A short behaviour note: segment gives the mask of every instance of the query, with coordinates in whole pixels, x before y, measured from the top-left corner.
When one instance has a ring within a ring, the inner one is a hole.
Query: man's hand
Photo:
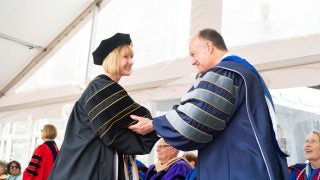
[[[153,128],[152,121],[150,119],[134,115],[130,115],[131,118],[139,122],[135,124],[128,127],[131,130],[139,134],[144,135],[149,133],[153,131],[154,130]]]

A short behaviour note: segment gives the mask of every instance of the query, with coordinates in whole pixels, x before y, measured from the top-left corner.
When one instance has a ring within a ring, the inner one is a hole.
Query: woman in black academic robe
[[[100,75],[90,82],[80,98],[75,104],[70,116],[67,126],[63,143],[48,180],[61,180],[65,179],[86,180],[92,179],[99,180],[125,179],[126,171],[127,159],[131,159],[131,164],[133,157],[128,155],[146,154],[150,152],[153,146],[158,139],[157,135],[153,132],[144,136],[139,135],[127,129],[127,127],[135,122],[130,117],[131,113],[141,116],[151,117],[149,111],[140,105],[134,102],[123,88],[117,83],[122,76],[129,76],[131,72],[133,51],[132,53],[130,34],[117,33],[112,37],[102,41],[99,46],[93,53],[93,57],[95,65],[102,65],[106,74]]]

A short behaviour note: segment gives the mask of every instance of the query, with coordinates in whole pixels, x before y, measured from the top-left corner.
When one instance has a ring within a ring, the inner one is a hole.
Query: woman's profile
[[[136,134],[126,128],[136,122],[128,116],[132,114],[138,114],[142,116],[150,117],[150,113],[147,109],[133,101],[126,91],[118,83],[122,76],[129,76],[131,72],[133,63],[132,59],[133,53],[131,39],[129,34],[118,33],[113,36],[102,41],[99,46],[93,53],[94,64],[102,66],[106,74],[100,75],[91,81],[75,105],[69,118],[63,143],[54,166],[49,177],[50,180],[77,179],[86,179],[105,180],[118,179],[120,180],[128,178],[127,167],[128,163],[135,164],[134,155],[141,154],[146,154],[150,152],[153,146],[158,139],[157,135],[153,132],[143,136]],[[134,172],[134,176],[138,176]]]

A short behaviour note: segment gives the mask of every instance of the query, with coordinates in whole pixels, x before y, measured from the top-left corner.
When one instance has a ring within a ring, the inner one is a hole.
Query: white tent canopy
[[[99,1],[90,1],[86,0],[71,2],[60,1],[50,2],[45,2],[34,0],[26,2],[15,1],[2,1],[1,10],[0,22],[2,26],[0,34],[0,53],[3,59],[3,63],[0,67],[1,72],[0,83],[0,94],[5,95],[10,88],[26,79],[45,62],[79,29],[89,20],[93,17],[93,12],[99,4]],[[315,86],[320,84],[319,75],[320,71],[318,71],[320,59],[320,33],[314,33],[309,35],[303,35],[253,43],[249,44],[237,45],[229,48],[231,53],[242,56],[255,65],[265,78],[267,85],[271,88],[283,88],[305,86]],[[147,88],[151,86],[161,86],[173,79],[186,79],[186,75],[194,73],[195,69],[191,67],[187,57],[181,57],[186,60],[172,59],[164,59],[166,68],[158,68],[165,65],[160,64],[138,70],[131,78],[123,81],[124,85],[133,88],[138,86],[138,89]],[[227,21],[223,27],[223,14],[222,4],[226,5],[227,1],[218,0],[206,1],[196,1],[191,1],[190,15],[191,19],[190,24],[190,36],[200,29],[206,27],[214,27],[220,31],[222,27],[229,28]],[[11,96],[7,95],[0,98],[0,109],[16,103],[21,104],[28,104],[28,100],[23,100],[15,95]],[[65,94],[61,93],[56,97],[41,97],[41,93],[36,99],[53,99],[68,96],[69,92]],[[102,1],[101,7],[105,7],[110,1]],[[190,80],[184,83],[192,82],[192,76]],[[189,68],[183,69],[179,67],[187,67]],[[246,1],[252,3],[255,1]],[[162,82],[160,85],[156,82]],[[264,7],[265,3],[260,6]],[[245,32],[241,32],[246,36]],[[13,99],[20,99],[16,101]]]
[[[48,1],[32,0],[28,1],[10,0],[5,0],[0,2],[0,22],[1,26],[0,31],[0,52],[2,60],[2,64],[0,68],[1,75],[0,80],[0,94],[3,95],[16,83],[29,73],[36,65],[41,64],[61,46],[72,37],[72,33],[79,29],[86,19],[91,18],[91,13],[96,7],[99,1],[89,0],[79,0],[75,1],[67,0]]]
[[[31,73],[41,65],[75,33],[86,22],[93,17],[92,13],[97,7],[100,1],[85,0],[77,1],[63,1],[45,2],[36,0],[32,0],[27,2],[22,2],[15,0],[6,0],[1,2],[0,21],[2,25],[0,31],[0,53],[2,56],[3,62],[0,68],[1,73],[0,82],[0,94],[4,95],[8,90],[25,77],[29,77]],[[320,84],[317,68],[319,67],[320,35],[318,33],[314,34],[297,36],[237,46],[230,48],[231,53],[243,56],[258,68],[261,72],[270,88],[283,88],[301,86],[314,86]],[[191,6],[190,35],[202,28],[207,27],[214,27],[221,31],[222,23],[222,5],[224,1],[218,0],[206,1],[204,0],[198,1],[193,0]],[[169,68],[173,68],[176,76],[182,77],[187,74],[186,69],[179,69],[190,63],[186,61],[180,61],[183,65],[175,63]],[[137,82],[144,81],[149,82],[154,80],[138,77],[132,81]],[[109,1],[102,1],[102,7],[109,3]],[[292,78],[293,73],[300,76]],[[171,76],[169,71],[166,76]],[[188,69],[192,72],[192,67]],[[155,82],[160,79],[154,79]]]

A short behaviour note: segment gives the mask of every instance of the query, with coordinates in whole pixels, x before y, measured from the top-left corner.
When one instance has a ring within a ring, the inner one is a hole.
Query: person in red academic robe
[[[48,124],[46,124],[41,131],[41,137],[44,142],[44,143],[38,146],[35,150],[30,161],[28,166],[25,170],[23,174],[23,179],[26,180],[47,180],[49,174],[56,158],[59,152],[59,150],[54,140],[55,139],[57,135],[57,131],[54,125]]]

